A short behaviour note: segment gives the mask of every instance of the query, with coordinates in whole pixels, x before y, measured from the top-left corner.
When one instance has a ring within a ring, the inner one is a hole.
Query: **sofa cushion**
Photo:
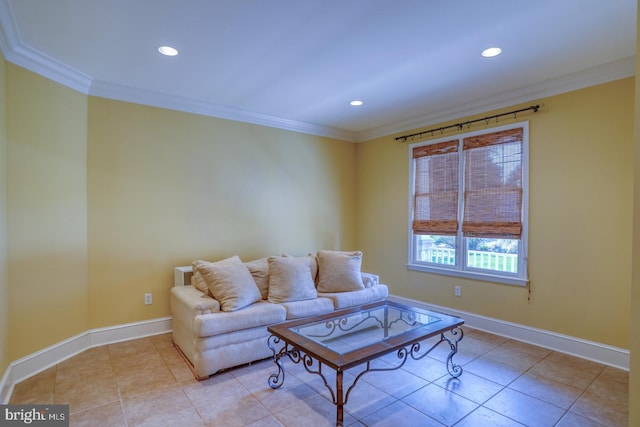
[[[286,317],[285,309],[281,306],[264,301],[257,302],[259,303],[252,304],[240,310],[229,312],[222,312],[200,315],[194,317],[194,335],[198,337],[205,337],[259,327],[263,327],[284,321]]]
[[[269,276],[268,258],[264,257],[256,260],[245,262],[245,264],[249,270],[257,286],[260,291],[262,298],[266,300],[268,298]]]
[[[308,300],[285,302],[280,304],[286,311],[286,318],[287,320],[320,315],[332,312],[334,309],[334,302],[328,298],[319,297],[317,298]]]
[[[317,296],[331,299],[336,310],[346,308],[362,305],[385,299],[388,297],[388,288],[385,284],[381,284],[358,291],[345,292],[323,293],[319,292]]]
[[[369,288],[373,286],[375,286],[379,284],[379,276],[374,274],[362,272],[362,278],[365,288]]]
[[[310,257],[268,257],[269,271],[269,280],[268,301],[276,303],[307,300],[316,298],[317,294],[311,271],[311,262]]]
[[[243,308],[260,300],[261,296],[260,292],[249,270],[242,262],[238,256],[234,256],[214,263],[200,260],[193,261],[193,270],[200,273],[207,284],[209,291],[214,298],[220,302],[221,310],[226,312],[233,311]]]
[[[361,290],[365,288],[361,274],[362,252],[358,251],[350,252],[321,250],[317,252],[318,270],[318,281],[317,292],[344,292]]]

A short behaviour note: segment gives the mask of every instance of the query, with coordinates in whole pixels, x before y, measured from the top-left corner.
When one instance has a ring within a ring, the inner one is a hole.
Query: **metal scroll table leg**
[[[340,371],[336,371],[336,407],[337,405],[336,412],[336,427],[343,427],[343,408],[344,404],[343,383],[343,371],[339,370]]]
[[[458,344],[463,338],[463,331],[460,327],[456,327],[450,331],[452,338],[447,337],[443,332],[441,336],[441,340],[447,341],[450,347],[450,352],[448,356],[446,361],[447,369],[450,375],[455,378],[459,377],[463,371],[461,366],[454,363],[453,361],[453,357],[457,352],[458,348]]]
[[[268,339],[268,347],[272,350],[274,363],[277,365],[278,369],[277,373],[271,374],[268,380],[268,384],[271,388],[276,389],[282,386],[284,382],[285,376],[285,372],[283,364],[281,360],[280,360],[283,355],[287,353],[287,345],[282,346],[278,352],[275,347],[282,341],[278,337],[271,335]]]

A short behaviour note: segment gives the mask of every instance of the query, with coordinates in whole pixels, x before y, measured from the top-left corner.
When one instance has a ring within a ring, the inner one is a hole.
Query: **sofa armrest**
[[[210,296],[201,292],[191,285],[186,286],[180,286],[171,288],[171,308],[173,316],[185,316],[185,319],[190,323],[196,315],[220,312],[220,305],[218,301]]]
[[[363,282],[365,286],[365,288],[370,288],[379,284],[379,276],[374,274],[363,272],[361,273]]]

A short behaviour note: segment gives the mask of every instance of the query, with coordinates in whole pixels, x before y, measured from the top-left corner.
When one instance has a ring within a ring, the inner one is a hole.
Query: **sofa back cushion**
[[[317,294],[312,274],[312,263],[310,257],[268,257],[269,271],[269,278],[268,301],[275,303],[306,300],[316,298]]]
[[[257,286],[260,291],[262,299],[266,300],[268,296],[269,276],[268,257],[262,258],[250,261],[244,263],[249,270]]]
[[[243,264],[238,256],[234,256],[230,258],[215,262],[210,262],[199,260],[193,261],[193,268],[194,272],[198,272],[206,283],[210,293],[215,299],[219,301],[222,311],[234,311],[243,308],[260,300],[261,296],[260,292],[247,266]]]

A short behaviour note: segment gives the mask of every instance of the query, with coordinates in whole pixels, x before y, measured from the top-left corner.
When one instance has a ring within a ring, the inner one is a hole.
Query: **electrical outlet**
[[[462,296],[461,295],[461,286],[457,285],[459,286],[455,286],[454,291],[454,295],[458,297]]]
[[[152,294],[150,293],[145,293],[144,296],[144,301],[145,305],[149,305],[152,304]]]

